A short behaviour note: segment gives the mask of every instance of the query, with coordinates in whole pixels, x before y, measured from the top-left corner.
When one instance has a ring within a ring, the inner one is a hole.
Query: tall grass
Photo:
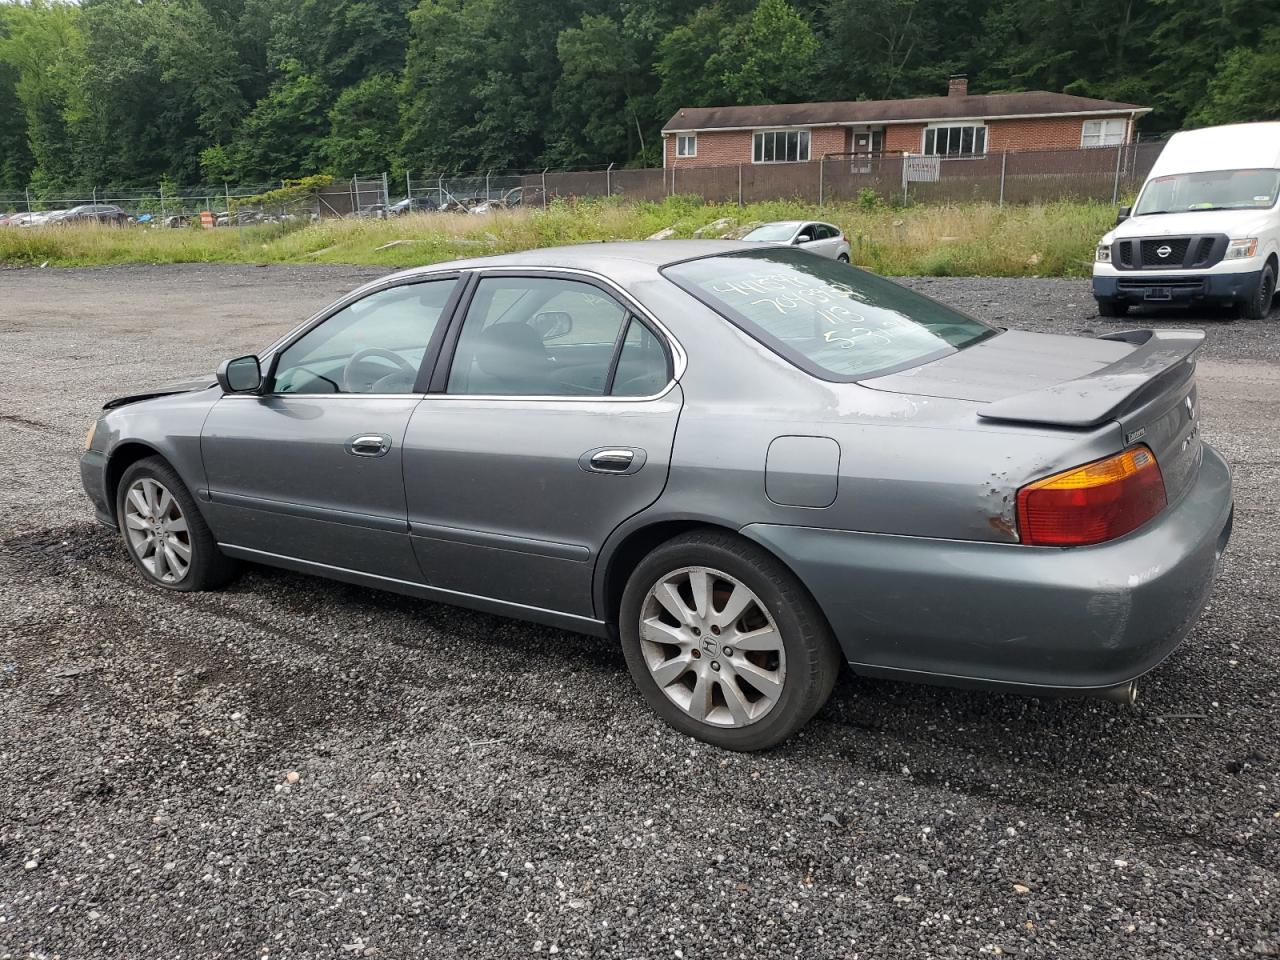
[[[887,275],[1083,276],[1088,272],[1095,243],[1112,221],[1114,209],[1105,204],[1068,202],[1000,208],[989,204],[936,205],[893,208],[867,201],[823,206],[781,200],[741,207],[676,196],[659,203],[621,203],[617,199],[553,204],[547,209],[501,211],[484,215],[428,213],[387,220],[334,220],[290,228],[280,225],[213,229],[115,228],[89,224],[43,228],[0,228],[0,265],[90,266],[127,263],[209,262],[322,262],[405,267],[458,258],[580,242],[645,238],[667,227],[683,238],[723,219],[728,225],[703,232],[710,237],[753,222],[783,219],[823,219],[839,225],[850,238],[853,262]]]

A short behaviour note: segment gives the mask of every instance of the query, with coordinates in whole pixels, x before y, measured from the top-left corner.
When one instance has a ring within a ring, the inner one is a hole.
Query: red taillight
[[[1035,482],[1018,490],[1017,501],[1020,538],[1025,545],[1066,546],[1092,544],[1120,537],[1147,522],[1166,506],[1166,493],[1160,469],[1151,450],[1144,445],[1138,445],[1120,454],[1066,471]]]

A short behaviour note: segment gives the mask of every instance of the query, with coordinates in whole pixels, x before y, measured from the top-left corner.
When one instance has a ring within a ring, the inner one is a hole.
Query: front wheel
[[[1096,299],[1098,315],[1105,318],[1117,318],[1124,317],[1128,312],[1129,308],[1129,304],[1107,299]]]
[[[1274,267],[1269,263],[1261,271],[1258,286],[1254,295],[1250,300],[1239,305],[1237,313],[1241,318],[1257,320],[1264,319],[1268,316],[1276,290],[1276,275]]]
[[[170,590],[191,591],[211,589],[225,584],[236,575],[238,564],[221,552],[188,490],[171,466],[160,457],[149,457],[132,464],[125,470],[117,491],[117,521],[131,559],[149,582]]]
[[[851,262],[848,254],[842,253],[838,255],[837,260],[842,263],[848,264]]]
[[[680,537],[655,549],[637,568],[626,585],[620,612],[620,630],[624,655],[633,678],[647,702],[668,724],[691,736],[722,748],[744,751],[767,749],[792,735],[810,719],[828,699],[839,671],[840,652],[821,611],[795,576],[782,563],[751,542],[726,532],[706,531]]]

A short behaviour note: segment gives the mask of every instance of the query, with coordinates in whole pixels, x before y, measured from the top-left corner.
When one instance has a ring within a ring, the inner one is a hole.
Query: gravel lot
[[[84,433],[103,399],[252,350],[377,269],[189,266],[0,271],[0,716],[0,958],[375,957],[944,957],[995,954],[1051,958],[1280,956],[1280,316],[1265,323],[1199,318],[1210,334],[1200,371],[1204,433],[1234,465],[1238,500],[1234,538],[1210,609],[1178,654],[1149,678],[1137,712],[1102,702],[1044,701],[845,678],[829,706],[798,739],[767,755],[726,755],[665,729],[634,694],[618,649],[596,640],[277,571],[253,569],[226,592],[180,597],[144,587],[111,532],[92,523],[76,469]],[[1004,324],[1087,335],[1123,325],[1097,318],[1083,280],[918,280],[926,292]]]

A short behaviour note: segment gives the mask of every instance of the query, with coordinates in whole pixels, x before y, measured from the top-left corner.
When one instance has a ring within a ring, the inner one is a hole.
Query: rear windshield
[[[848,381],[886,374],[940,358],[995,334],[998,330],[890,281],[839,262],[789,248],[770,248],[736,254],[703,258],[672,265],[662,271],[666,277],[790,361],[822,379]]]

